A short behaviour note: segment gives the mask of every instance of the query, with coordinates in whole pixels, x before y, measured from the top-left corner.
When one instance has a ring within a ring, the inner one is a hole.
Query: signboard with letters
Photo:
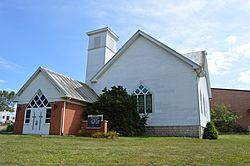
[[[101,128],[101,123],[103,119],[103,115],[88,115],[87,122],[87,127],[90,128]]]

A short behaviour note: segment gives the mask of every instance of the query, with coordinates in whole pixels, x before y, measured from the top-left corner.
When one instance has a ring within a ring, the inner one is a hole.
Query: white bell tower
[[[104,64],[108,62],[114,55],[116,53],[117,43],[119,39],[117,35],[110,29],[107,27],[88,32],[86,33],[89,37],[88,56],[86,74],[85,82],[89,85],[91,84],[90,80],[99,70],[100,68],[104,66]]]

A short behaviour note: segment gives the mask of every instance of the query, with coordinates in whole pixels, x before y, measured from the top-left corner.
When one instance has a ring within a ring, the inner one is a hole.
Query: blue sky
[[[193,51],[206,50],[208,54],[209,69],[212,87],[217,87],[243,89],[250,89],[250,1],[240,0],[235,1],[227,0],[213,0],[209,1],[199,0],[178,0],[174,1],[160,0],[153,1],[149,0],[130,0],[126,1],[108,0],[104,1],[86,0],[6,0],[0,0],[0,89],[17,90],[21,87],[38,67],[42,66],[53,70],[78,80],[84,81],[87,56],[87,48],[88,40],[86,32],[92,30],[108,26],[120,37],[119,48],[139,29],[140,29],[181,53],[185,53]]]

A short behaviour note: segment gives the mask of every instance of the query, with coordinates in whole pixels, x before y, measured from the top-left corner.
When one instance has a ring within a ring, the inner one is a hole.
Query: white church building
[[[129,93],[137,96],[137,111],[141,114],[148,114],[146,133],[150,135],[181,136],[201,137],[207,122],[210,121],[210,113],[209,100],[211,96],[210,84],[206,53],[205,51],[195,52],[185,54],[181,54],[147,34],[139,30],[117,51],[118,36],[108,27],[92,31],[86,33],[89,37],[87,66],[85,83],[78,81],[44,68],[40,67],[36,71],[20,90],[17,94],[15,98],[18,104],[15,128],[15,132],[19,134],[53,134],[64,135],[75,134],[80,127],[83,113],[89,103],[93,103],[97,97],[105,87],[109,88],[113,86],[120,85],[126,88]]]

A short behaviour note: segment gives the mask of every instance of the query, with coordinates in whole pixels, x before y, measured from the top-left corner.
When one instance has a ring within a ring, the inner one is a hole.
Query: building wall
[[[207,122],[209,122],[211,120],[210,109],[209,98],[207,88],[208,88],[207,85],[208,87],[206,80],[206,78],[205,77],[196,78],[198,79],[198,88],[199,104],[200,121],[200,125],[204,127],[206,126]]]
[[[211,101],[210,102],[212,108],[217,104],[223,104],[228,105],[231,107],[232,111],[236,112],[237,114],[241,116],[240,121],[239,119],[238,124],[247,129],[250,124],[250,112],[247,110],[250,109],[250,91],[244,90],[225,89],[213,88],[212,89],[212,95],[213,97]]]
[[[84,111],[86,111],[86,106],[75,104],[77,103],[71,103],[62,101],[60,102],[55,102],[51,103],[51,104],[53,108],[51,116],[50,131],[50,135],[60,135],[61,133],[64,135],[71,135],[78,134],[76,133],[80,130],[81,124],[82,119]],[[63,121],[63,116],[64,118],[64,124]],[[65,114],[64,111],[64,107],[65,109]]]
[[[151,92],[153,96],[153,113],[149,115],[147,122],[149,126],[155,126],[200,125],[199,117],[198,98],[196,74],[192,67],[175,56],[143,37],[139,37],[117,60],[99,79],[97,83],[89,84],[99,95],[104,87],[110,88],[111,86],[118,85],[124,86],[131,95],[139,86],[141,84]]]
[[[27,105],[25,104],[18,104],[17,107],[16,113],[16,117],[14,129],[14,133],[17,134],[22,134],[23,128],[24,119],[25,111]]]
[[[0,111],[0,123],[13,122],[15,122],[15,112],[11,112],[7,111],[3,110],[5,111]],[[9,118],[9,120],[6,119]]]
[[[40,72],[35,78],[23,92],[21,95],[22,96],[17,96],[16,100],[18,101],[18,104],[25,104],[30,102],[30,101],[34,96],[39,89],[40,89],[45,96],[49,102],[60,101],[61,99],[62,94],[60,94],[60,91],[56,89],[54,85],[45,77],[43,73]]]
[[[64,135],[72,135],[77,134],[81,127],[81,125],[83,114],[86,110],[86,106],[73,104],[67,102],[65,105],[65,111],[64,128]]]
[[[64,107],[64,102],[51,102],[50,105],[52,106],[51,117],[49,133],[51,135],[61,135],[62,127],[62,115]]]
[[[86,106],[74,104],[73,103],[65,102],[65,115],[64,112],[64,102],[60,101],[61,102],[51,102],[50,105],[52,106],[51,117],[49,133],[51,135],[61,135],[62,132],[65,135],[72,135],[76,134],[80,130],[81,124],[82,119],[84,111],[86,111]],[[17,134],[22,134],[23,128],[24,118],[26,107],[26,105],[18,105],[17,108],[16,116],[16,120],[15,124],[14,131]],[[62,127],[63,115],[64,113],[64,127]]]

